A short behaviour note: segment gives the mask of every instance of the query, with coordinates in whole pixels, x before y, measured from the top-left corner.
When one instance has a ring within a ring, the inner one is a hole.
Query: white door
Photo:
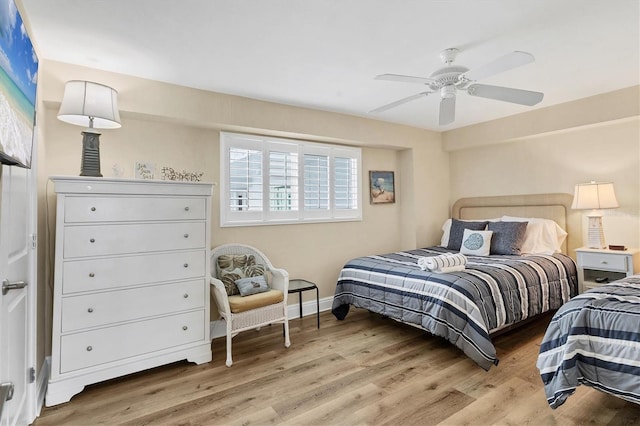
[[[35,385],[32,378],[35,361],[35,315],[36,275],[35,270],[36,252],[35,248],[36,200],[35,170],[3,165],[0,183],[1,188],[0,203],[0,281],[6,289],[0,292],[0,384],[12,384],[12,398],[4,403],[0,426],[29,424],[35,419]],[[26,282],[26,287],[20,288]]]

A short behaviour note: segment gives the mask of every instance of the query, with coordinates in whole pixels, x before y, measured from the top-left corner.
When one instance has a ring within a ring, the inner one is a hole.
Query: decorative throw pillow
[[[460,253],[469,255],[486,256],[490,255],[490,250],[493,231],[481,231],[466,229],[464,231],[460,249]]]
[[[248,277],[239,279],[235,281],[237,287],[241,296],[247,296],[263,292],[269,291],[269,288],[267,284],[264,276],[256,276],[252,277]]]
[[[239,294],[238,288],[235,282],[239,279],[249,277],[264,276],[265,272],[264,265],[257,264],[254,256],[245,254],[230,254],[226,255],[220,255],[217,259],[217,277],[222,281],[225,287],[228,296]]]
[[[549,219],[535,218],[526,218],[509,216],[503,216],[502,221],[511,221],[528,222],[525,234],[525,238],[522,247],[522,253],[533,254],[552,254],[562,251],[562,245],[568,233],[563,229],[554,221]]]
[[[447,245],[447,249],[454,250],[460,250],[463,237],[465,229],[476,230],[476,231],[485,230],[487,225],[488,221],[463,221],[455,219],[452,219],[452,222],[449,236],[449,240]]]
[[[491,241],[491,254],[504,255],[521,255],[522,246],[525,240],[525,235],[527,227],[527,222],[512,222],[502,221],[489,223],[488,229],[494,232]]]
[[[226,270],[222,270],[219,276],[220,281],[221,280],[225,287],[226,292],[228,296],[235,295],[239,294],[239,290],[235,283],[238,280],[246,277],[243,272],[241,268],[237,268],[231,271]]]

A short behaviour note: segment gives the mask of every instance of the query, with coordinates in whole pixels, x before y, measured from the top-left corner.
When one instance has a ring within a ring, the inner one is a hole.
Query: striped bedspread
[[[575,262],[567,256],[560,254],[552,255],[468,257],[465,271],[443,274],[421,270],[416,263],[420,257],[438,255],[450,251],[441,247],[428,248],[353,259],[344,266],[338,279],[332,309],[333,314],[341,320],[347,316],[350,305],[384,315],[401,322],[411,324],[450,341],[486,370],[499,362],[489,333],[550,310],[556,309],[578,292]]]
[[[564,403],[569,396],[574,393],[577,386],[583,384],[633,402],[640,404],[640,274],[592,289],[574,298],[557,311],[548,327],[540,349],[537,365],[543,381],[548,402],[552,408],[556,408]]]

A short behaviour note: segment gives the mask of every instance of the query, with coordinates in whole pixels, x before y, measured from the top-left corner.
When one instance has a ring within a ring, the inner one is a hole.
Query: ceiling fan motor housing
[[[460,76],[470,70],[463,66],[451,65],[438,69],[429,77],[436,81],[429,84],[430,88],[435,91],[447,86],[459,86],[465,83],[464,79],[460,79]]]

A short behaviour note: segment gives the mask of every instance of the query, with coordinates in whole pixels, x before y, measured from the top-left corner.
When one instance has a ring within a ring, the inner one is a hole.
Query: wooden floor
[[[640,423],[640,406],[583,386],[556,411],[548,407],[535,363],[548,317],[494,339],[501,363],[486,373],[450,344],[416,329],[362,310],[352,310],[344,321],[337,321],[328,311],[321,314],[321,329],[317,330],[315,315],[290,321],[292,346],[284,349],[281,327],[275,326],[242,333],[234,339],[234,364],[230,369],[225,366],[225,340],[213,340],[213,362],[200,366],[182,362],[89,386],[68,403],[44,409],[34,425],[151,424],[155,425],[190,424],[258,425],[266,424],[307,425],[528,425],[630,425]]]

